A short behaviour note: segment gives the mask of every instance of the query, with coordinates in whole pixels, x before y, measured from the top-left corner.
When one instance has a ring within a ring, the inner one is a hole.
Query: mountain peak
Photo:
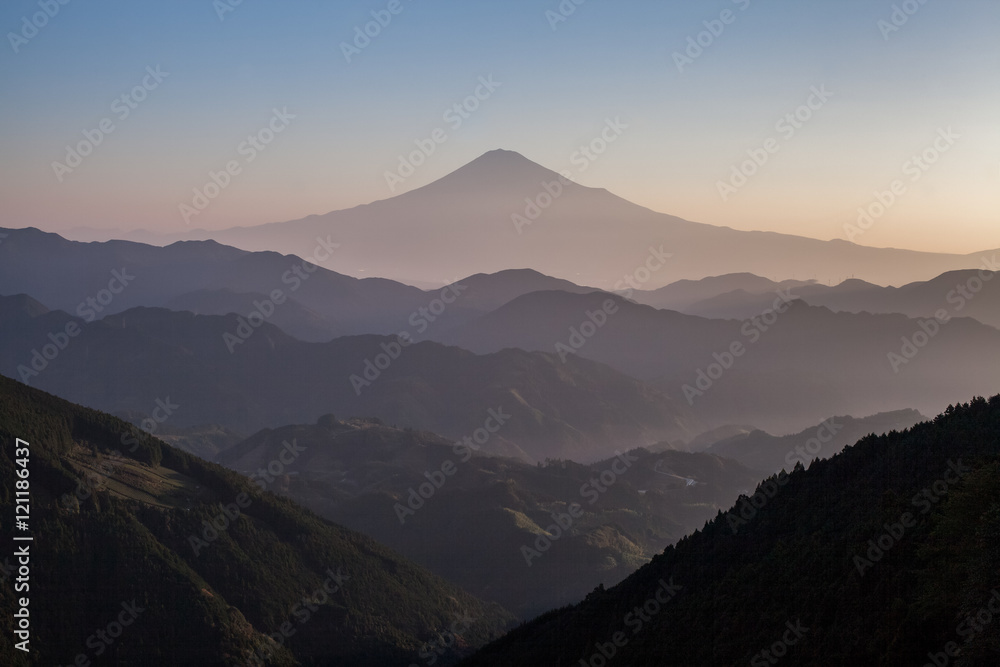
[[[476,165],[480,167],[501,168],[545,168],[516,151],[504,149],[494,149],[484,153],[459,169],[459,170]]]
[[[466,198],[473,194],[478,195],[501,192],[516,193],[521,197],[539,190],[545,182],[558,181],[561,177],[558,173],[539,164],[514,151],[494,148],[430,184],[412,191],[412,193],[427,193]]]
[[[518,152],[506,149],[498,148],[486,152],[474,161],[490,159],[491,160],[503,159],[512,160],[519,160],[532,162]]]

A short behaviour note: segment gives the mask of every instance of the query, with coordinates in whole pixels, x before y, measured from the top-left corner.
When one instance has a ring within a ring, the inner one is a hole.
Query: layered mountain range
[[[300,220],[219,231],[85,242],[34,229],[0,229],[0,437],[32,441],[32,523],[39,535],[38,653],[21,664],[79,664],[91,657],[90,633],[66,634],[130,607],[136,627],[101,651],[118,664],[468,664],[472,665],[773,664],[779,642],[795,664],[891,664],[960,656],[959,665],[996,664],[998,630],[986,620],[967,638],[959,624],[978,615],[996,586],[997,411],[996,391],[1000,336],[1000,290],[994,251],[964,256],[889,249],[711,226],[653,212],[602,190],[578,185],[510,151],[492,151],[432,184],[384,201]],[[9,586],[0,586],[0,606],[12,613],[19,604]],[[4,447],[0,467],[12,474],[19,464]],[[15,503],[9,484],[0,490],[7,506]]]
[[[774,279],[796,278],[838,282],[852,276],[880,284],[903,284],[958,269],[979,267],[981,257],[865,247],[841,240],[824,241],[768,232],[751,232],[683,220],[633,204],[605,190],[582,186],[510,150],[493,150],[428,185],[391,198],[352,208],[285,222],[155,237],[155,242],[165,244],[178,240],[211,239],[247,250],[275,250],[285,254],[312,255],[318,241],[329,238],[340,246],[333,252],[338,270],[349,275],[370,275],[434,283],[447,282],[478,272],[493,272],[526,266],[556,277],[608,289],[643,265],[652,247],[674,255],[649,278],[648,288],[661,287],[678,279],[694,279],[736,272],[749,272]],[[81,230],[79,238],[106,240],[107,235]],[[135,237],[152,241],[146,233]]]
[[[27,443],[31,507],[25,535],[30,535],[28,586],[14,590],[15,565],[4,555],[0,605],[7,620],[29,599],[32,628],[31,655],[15,650],[13,631],[4,632],[0,642],[6,664],[223,664],[229,665],[334,663],[348,665],[404,663],[434,654],[445,665],[507,628],[514,618],[496,605],[483,602],[363,535],[329,523],[242,476],[172,448],[127,423],[0,377],[0,437]],[[0,451],[0,468],[9,480],[18,467],[13,446]],[[439,655],[440,637],[463,618],[459,631]],[[0,489],[5,508],[14,505],[13,484]],[[9,545],[15,526],[5,521],[3,535]]]

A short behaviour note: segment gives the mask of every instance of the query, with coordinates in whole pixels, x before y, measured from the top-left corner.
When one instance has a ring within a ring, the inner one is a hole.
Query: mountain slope
[[[461,613],[477,619],[462,635],[463,648],[491,637],[511,619],[506,613],[466,594],[365,537],[329,523],[229,471],[176,450],[107,415],[82,408],[0,376],[0,466],[7,481],[0,490],[4,508],[14,504],[14,472],[25,457],[30,474],[31,587],[19,595],[30,595],[31,651],[27,656],[13,648],[12,618],[17,606],[13,581],[0,586],[5,629],[0,646],[10,665],[83,664],[78,656],[103,664],[179,665],[194,664],[243,665],[265,659],[272,665],[315,664],[373,665],[408,661]],[[29,442],[27,457],[15,450],[15,438]],[[9,545],[13,526],[6,522],[2,535]]]
[[[815,458],[829,458],[842,450],[844,446],[855,442],[871,433],[877,434],[904,430],[923,420],[923,416],[916,410],[902,410],[859,418],[847,416],[831,417],[818,426],[807,429],[799,433],[780,437],[758,430],[742,433],[718,441],[706,448],[705,452],[737,461],[753,469],[771,472],[791,469],[797,461],[807,464]]]
[[[769,232],[749,232],[692,222],[649,210],[600,189],[584,187],[574,183],[512,151],[496,150],[485,154],[435,182],[391,198],[348,209],[291,221],[217,231],[192,230],[184,239],[210,238],[248,250],[271,250],[302,254],[302,246],[325,234],[342,245],[336,270],[352,275],[375,275],[434,283],[480,272],[493,272],[515,267],[527,267],[574,282],[608,290],[645,263],[652,247],[675,255],[643,287],[650,290],[680,279],[692,279],[737,272],[749,272],[774,279],[805,278],[840,281],[852,275],[880,284],[902,284],[956,269],[977,267],[978,257],[864,247],[840,240],[824,241]]]
[[[460,349],[427,342],[402,347],[396,339],[373,336],[343,337],[327,343],[307,343],[295,340],[267,322],[233,343],[240,326],[237,316],[200,316],[157,309],[137,308],[87,324],[56,310],[36,318],[0,319],[0,347],[12,353],[0,360],[0,371],[79,403],[118,414],[152,414],[160,401],[168,399],[177,405],[166,422],[172,428],[214,423],[245,434],[264,428],[313,421],[324,413],[377,416],[391,424],[430,430],[458,439],[482,429],[491,409],[510,416],[488,439],[488,451],[539,460],[549,457],[595,460],[621,449],[689,436],[692,421],[686,408],[640,382],[600,364],[578,358],[564,364],[553,355],[507,350],[491,355],[475,355]],[[79,331],[51,361],[35,358],[33,352],[51,345],[49,333],[63,331],[72,324]]]
[[[185,310],[199,314],[237,314],[247,318],[260,316],[300,340],[325,341],[340,335],[369,333],[394,334],[405,331],[415,339],[426,338],[425,332],[446,330],[491,310],[520,295],[544,288],[586,293],[594,290],[527,269],[503,270],[493,274],[478,273],[456,281],[456,274],[436,283],[441,286],[427,291],[381,278],[356,279],[328,270],[342,262],[343,254],[326,239],[308,239],[313,247],[297,256],[266,252],[250,253],[209,241],[178,242],[164,248],[125,241],[78,243],[30,228],[9,230],[0,249],[0,293],[21,293],[33,295],[49,306],[91,320],[140,306]]]
[[[786,280],[779,282],[748,273],[734,273],[724,275],[707,277],[699,280],[680,280],[655,290],[634,290],[631,298],[638,303],[661,309],[674,310],[694,315],[689,309],[695,304],[729,293],[741,291],[751,294],[763,295],[772,294],[778,289],[800,288],[814,283],[809,281]]]
[[[963,316],[963,311],[948,310],[946,323],[912,319],[897,314],[839,313],[802,303],[794,289],[782,296],[768,295],[767,308],[746,321],[707,319],[631,303],[624,298],[601,293],[539,292],[525,295],[470,323],[433,336],[438,340],[483,354],[510,347],[588,358],[608,365],[655,386],[682,405],[688,404],[707,427],[729,424],[751,424],[771,432],[797,432],[833,414],[866,414],[912,408],[927,413],[959,396],[990,393],[998,387],[989,360],[1000,358],[1000,331]]]
[[[939,308],[957,312],[966,317],[971,317],[991,326],[1000,328],[1000,280],[994,280],[994,271],[1000,268],[996,261],[996,252],[982,258],[980,268],[948,272],[929,280],[910,283],[897,288],[868,285],[859,281],[852,281],[833,287],[817,285],[802,289],[802,298],[812,304],[826,306],[833,310],[856,312],[866,311],[876,313],[892,312],[905,314],[912,317],[931,317]]]
[[[1000,396],[948,409],[944,415],[903,432],[868,437],[833,458],[761,485],[755,511],[746,500],[653,560],[612,590],[595,590],[581,603],[549,613],[489,646],[462,664],[564,667],[595,663],[612,652],[617,664],[695,665],[774,664],[777,655],[787,664],[810,666],[928,664],[995,665],[1000,657],[1000,628],[993,612],[984,611],[982,623],[967,620],[1000,599]],[[962,659],[952,663],[950,655],[958,648]]]
[[[171,310],[191,312],[200,315],[225,315],[231,313],[245,316],[258,309],[260,304],[268,300],[268,295],[261,293],[244,293],[224,288],[216,290],[205,289],[178,295],[165,303],[164,307]],[[271,323],[295,338],[309,342],[322,342],[341,335],[340,327],[290,298],[274,309],[274,315],[270,318]]]
[[[456,444],[430,433],[393,428],[371,420],[339,420],[327,415],[314,425],[297,425],[265,430],[222,452],[218,461],[245,474],[255,474],[276,458],[291,441],[308,448],[287,475],[275,481],[275,489],[333,521],[365,533],[478,596],[496,602],[526,618],[578,599],[599,584],[612,586],[679,537],[696,529],[757,482],[760,474],[717,456],[670,451],[655,454],[639,448],[609,460],[587,465],[553,460],[537,466],[514,460],[482,456],[463,442]],[[526,552],[543,533],[552,537],[552,547],[537,557]],[[572,521],[556,533],[544,533],[556,514],[572,512]]]
[[[7,235],[0,247],[0,294],[27,293],[50,307],[92,320],[139,306],[161,307],[192,293],[208,291],[217,295],[229,292],[258,294],[271,302],[247,309],[246,299],[237,299],[226,308],[238,307],[245,318],[257,310],[267,319],[295,318],[299,305],[308,309],[329,328],[327,338],[346,333],[395,333],[407,325],[407,315],[430,302],[431,296],[417,288],[381,278],[356,279],[324,268],[336,264],[338,248],[326,249],[326,239],[307,238],[297,255],[283,255],[270,251],[250,253],[210,241],[177,242],[163,248],[120,240],[103,243],[74,243],[59,236],[31,229],[3,230]],[[316,259],[317,252],[328,261]]]
[[[461,305],[486,313],[496,309],[522,295],[539,291],[555,290],[572,293],[587,293],[595,291],[595,288],[581,286],[569,281],[551,277],[530,269],[509,269],[490,274],[478,273],[457,281],[463,288]]]
[[[898,313],[913,317],[932,317],[940,310],[952,311],[966,317],[971,317],[996,328],[1000,328],[1000,281],[993,281],[994,271],[1000,268],[996,261],[996,252],[982,258],[981,268],[947,272],[930,280],[911,283],[898,287],[884,287],[853,279],[831,286],[812,283],[791,287],[797,297],[810,304],[844,312]],[[759,290],[745,286],[734,290],[708,296],[701,300],[684,302],[675,298],[676,309],[689,314],[715,318],[747,318],[762,311],[773,298],[773,290]],[[669,307],[670,299],[655,300],[650,297],[654,292],[643,294],[637,292],[637,300],[661,307]],[[774,290],[779,286],[773,283]]]

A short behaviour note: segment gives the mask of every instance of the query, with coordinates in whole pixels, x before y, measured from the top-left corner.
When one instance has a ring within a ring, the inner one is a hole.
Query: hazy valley
[[[1000,4],[985,2],[584,2],[277,2],[71,3],[67,0],[10,0],[0,6],[7,47],[0,56],[0,439],[0,665],[16,667],[662,667],[996,667],[1000,662],[1000,296],[998,31]]]

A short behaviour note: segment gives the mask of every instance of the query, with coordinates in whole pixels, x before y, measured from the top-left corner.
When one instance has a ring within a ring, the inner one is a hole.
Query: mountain
[[[709,320],[635,304],[621,296],[600,292],[577,294],[560,291],[540,291],[517,297],[499,308],[468,323],[443,332],[435,332],[432,339],[481,353],[512,347],[556,353],[568,359],[574,356],[597,359],[633,376],[648,380],[680,374],[691,366],[695,351],[705,351],[710,357],[712,349],[725,349],[739,333],[740,323]]]
[[[292,221],[215,231],[195,230],[168,239],[211,239],[248,250],[271,250],[300,255],[326,235],[341,246],[335,253],[337,271],[350,275],[376,275],[398,279],[442,283],[479,272],[491,273],[514,267],[528,267],[552,276],[610,290],[626,276],[634,276],[659,251],[673,255],[640,286],[649,290],[680,280],[747,271],[775,279],[791,278],[841,281],[851,275],[880,284],[902,284],[957,269],[978,267],[980,257],[864,247],[841,240],[825,241],[769,232],[751,232],[687,221],[633,204],[603,189],[580,186],[512,151],[494,150],[427,185],[381,201]]]
[[[509,350],[483,356],[428,341],[403,346],[396,337],[350,336],[323,343],[298,342],[267,322],[254,329],[234,316],[200,316],[161,309],[135,308],[88,324],[57,310],[35,318],[25,317],[0,319],[0,348],[11,352],[0,360],[0,371],[70,400],[116,414],[142,414],[154,429],[161,422],[172,428],[214,424],[245,434],[290,423],[308,423],[327,413],[377,416],[388,423],[430,430],[455,439],[473,435],[489,424],[487,451],[534,460],[555,457],[586,461],[604,458],[618,449],[689,437],[696,425],[687,408],[641,382],[585,358],[562,363],[556,355]],[[491,411],[503,412],[503,420],[490,419]]]
[[[685,446],[687,450],[696,452],[703,451],[715,443],[733,437],[747,434],[758,429],[750,425],[727,424],[707,430],[701,433],[691,440]]]
[[[228,288],[213,290],[204,289],[179,295],[168,300],[163,306],[169,310],[186,311],[199,315],[224,315],[233,313],[244,316],[258,309],[258,304],[266,302],[269,298],[267,294],[237,292]],[[269,320],[273,324],[295,338],[309,342],[321,342],[329,340],[342,334],[339,326],[300,304],[293,299],[287,298],[279,307],[275,307],[273,316]]]
[[[856,312],[866,311],[876,313],[895,312],[914,317],[931,317],[941,309],[976,319],[993,327],[1000,328],[1000,280],[993,280],[994,270],[1000,269],[994,253],[992,257],[984,257],[982,265],[993,269],[978,269],[947,272],[930,280],[910,283],[897,288],[868,285],[859,281],[850,281],[834,287],[812,286],[801,291],[802,298],[812,304],[825,306],[833,310]]]
[[[461,285],[461,305],[485,313],[492,311],[518,297],[532,292],[553,290],[572,293],[587,293],[597,291],[596,288],[584,287],[569,281],[551,277],[530,269],[510,269],[490,274],[480,273],[466,277],[455,284]]]
[[[912,317],[932,317],[941,309],[971,318],[1000,329],[1000,281],[993,281],[993,271],[998,268],[994,256],[983,258],[982,265],[987,268],[947,272],[930,280],[911,283],[898,287],[884,287],[854,279],[832,286],[810,283],[790,287],[796,297],[810,304],[844,312],[899,313]],[[772,288],[759,292],[741,288],[709,296],[699,301],[679,304],[675,309],[689,314],[715,318],[746,318],[761,312],[773,299],[774,290],[783,288],[772,282]]]
[[[683,313],[713,319],[735,319],[744,320],[757,316],[773,305],[776,292],[755,293],[740,289],[693,303],[682,309]],[[793,291],[787,289],[786,293],[794,293],[796,297],[804,303],[811,303],[801,297],[801,288]]]
[[[496,605],[482,602],[359,533],[332,524],[232,472],[179,451],[110,416],[88,410],[0,376],[0,468],[8,481],[0,491],[7,516],[14,516],[15,478],[28,482],[30,512],[17,512],[29,526],[25,533],[6,520],[2,531],[5,544],[0,603],[5,621],[0,646],[8,665],[100,664],[159,665],[333,664],[358,665],[406,664],[438,646],[438,637],[460,618],[470,618],[440,660],[446,664],[503,631],[514,619]],[[15,613],[27,604],[30,623],[28,654],[15,649]],[[15,550],[28,549],[28,558],[10,555]],[[28,535],[34,541],[11,541]]]
[[[598,585],[614,585],[676,540],[699,527],[755,484],[762,474],[714,455],[637,449],[588,465],[558,459],[534,466],[517,460],[483,456],[463,443],[456,444],[431,433],[391,427],[371,419],[340,420],[329,414],[313,425],[298,425],[264,430],[220,453],[218,461],[247,475],[258,475],[292,443],[305,451],[273,488],[330,520],[365,533],[475,595],[500,604],[525,619],[577,600]],[[536,557],[531,551],[542,535],[553,543]],[[553,516],[569,516],[569,522],[552,530]]]
[[[169,424],[164,425],[159,424],[155,430],[158,438],[162,441],[181,450],[210,461],[214,461],[220,452],[243,440],[242,435],[216,424],[205,424],[196,426],[180,427],[173,427]],[[121,418],[140,427],[149,415],[141,413],[122,413]]]
[[[767,310],[746,321],[707,319],[635,304],[623,298],[602,293],[576,294],[549,291],[524,295],[469,323],[433,337],[480,354],[512,347],[554,353],[567,359],[577,356],[603,363],[657,387],[680,405],[688,405],[706,428],[731,424],[750,424],[773,433],[794,433],[812,426],[832,414],[869,414],[912,408],[927,414],[963,395],[986,394],[999,388],[990,360],[1000,358],[1000,332],[950,309],[946,323],[891,314],[840,313],[771,295]]]
[[[902,410],[860,418],[846,416],[832,417],[815,426],[796,434],[778,437],[759,430],[741,433],[718,441],[706,448],[705,452],[737,461],[753,469],[774,472],[791,469],[800,460],[804,465],[816,458],[828,458],[840,452],[844,446],[854,443],[869,434],[880,434],[892,431],[902,431],[925,419],[917,410]]]
[[[393,334],[405,331],[415,339],[425,338],[428,331],[441,331],[466,322],[528,292],[549,289],[577,292],[594,291],[529,269],[506,270],[491,274],[478,273],[456,281],[438,281],[439,287],[425,291],[393,281],[375,278],[355,279],[305,261],[300,257],[269,252],[248,253],[210,241],[178,242],[164,248],[125,241],[81,243],[29,228],[9,231],[0,248],[0,293],[22,293],[36,296],[51,307],[93,320],[138,306],[159,307],[215,315],[235,313],[245,318],[262,317],[299,340],[318,342],[344,335],[368,333]],[[336,249],[322,237],[321,243],[304,255],[318,262],[317,253],[327,257],[329,266],[337,264]]]
[[[748,273],[733,273],[724,275],[707,277],[699,280],[680,280],[655,290],[634,290],[630,297],[633,301],[661,309],[675,310],[689,314],[698,314],[689,310],[693,305],[726,294],[737,292],[758,295],[772,294],[778,290],[803,287],[814,283],[814,281],[783,280],[779,282]]]
[[[1000,396],[950,408],[942,416],[902,432],[867,437],[832,458],[762,482],[753,498],[744,498],[729,511],[666,550],[615,588],[594,590],[580,603],[553,611],[511,632],[462,663],[467,666],[566,667],[593,664],[693,666],[784,664],[823,667],[830,665],[963,665],[973,667],[995,665],[1000,657],[1000,628],[995,614],[1000,596]]]
[[[56,310],[63,310],[90,321],[138,306],[188,308],[219,314],[235,311],[245,318],[260,317],[289,325],[301,335],[322,340],[349,333],[395,333],[407,325],[407,316],[430,303],[432,297],[420,289],[381,278],[357,279],[331,271],[297,256],[266,252],[250,253],[210,241],[174,243],[164,248],[125,241],[78,243],[31,228],[9,231],[0,248],[0,294],[28,294]]]
[[[50,311],[45,305],[25,294],[17,294],[7,297],[0,297],[0,315],[12,318],[33,318],[42,316]]]

